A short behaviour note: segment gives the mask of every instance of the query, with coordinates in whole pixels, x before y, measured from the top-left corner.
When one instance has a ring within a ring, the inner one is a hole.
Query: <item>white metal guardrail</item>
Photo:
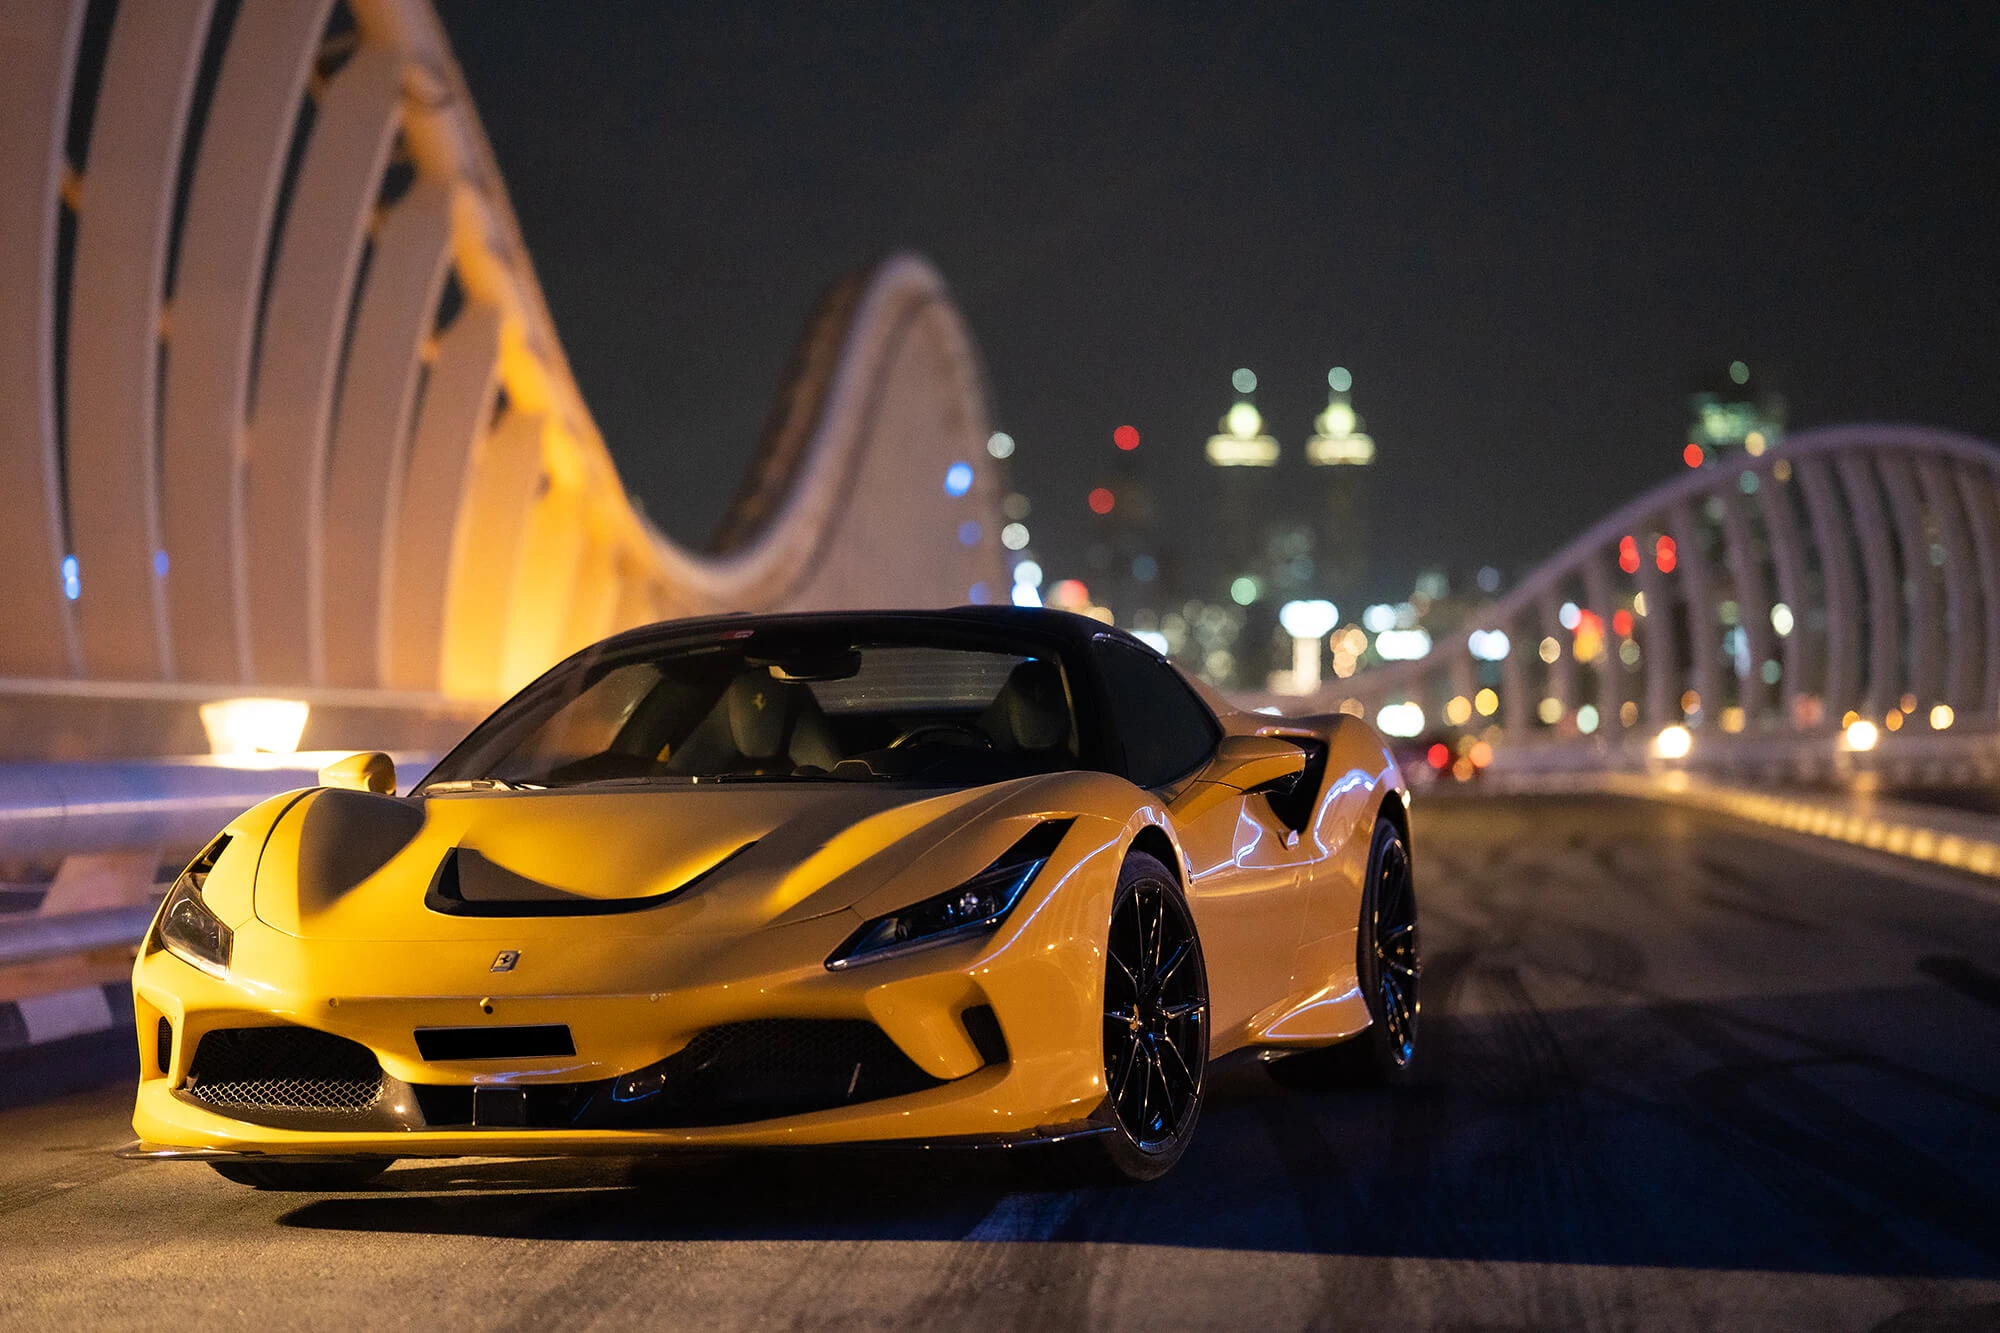
[[[317,784],[320,766],[348,751],[249,758],[183,758],[110,763],[36,763],[0,765],[0,860],[47,862],[80,855],[137,850],[155,851],[167,863],[189,858],[235,815],[271,795]],[[0,967],[21,965],[134,943],[143,935],[156,907],[142,902],[85,911],[0,915]],[[433,754],[394,754],[406,788],[429,769]]]

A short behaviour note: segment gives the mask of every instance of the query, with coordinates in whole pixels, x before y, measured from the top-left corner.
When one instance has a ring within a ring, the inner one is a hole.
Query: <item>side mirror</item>
[[[1202,779],[1244,791],[1250,791],[1301,773],[1307,765],[1307,754],[1300,746],[1278,737],[1254,736],[1227,736],[1220,743]]]
[[[318,779],[322,786],[388,795],[395,794],[397,782],[394,764],[389,755],[381,752],[359,752],[326,765],[319,770]]]

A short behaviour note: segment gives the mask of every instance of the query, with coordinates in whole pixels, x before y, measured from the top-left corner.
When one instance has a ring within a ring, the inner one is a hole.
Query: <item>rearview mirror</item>
[[[394,764],[389,755],[381,752],[358,752],[322,767],[318,774],[319,785],[387,795],[395,794],[397,782]]]
[[[1220,742],[1207,770],[1202,776],[1205,780],[1245,791],[1250,791],[1301,773],[1307,764],[1307,753],[1299,746],[1281,738],[1261,736],[1227,736]]]

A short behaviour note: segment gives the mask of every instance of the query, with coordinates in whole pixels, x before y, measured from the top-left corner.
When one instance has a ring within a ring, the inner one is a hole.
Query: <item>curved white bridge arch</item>
[[[835,287],[808,329],[752,473],[711,553],[678,546],[636,512],[569,371],[486,141],[438,21],[425,0],[248,0],[221,14],[206,0],[126,0],[87,42],[85,0],[0,0],[0,378],[0,676],[10,680],[395,692],[482,700],[506,692],[573,647],[632,623],[716,609],[960,603],[976,583],[1005,587],[997,508],[1005,484],[982,448],[989,429],[979,358],[941,280],[921,258],[899,255]],[[977,464],[971,492],[948,498],[941,479],[957,459]],[[957,540],[967,519],[981,524],[978,543]]]
[[[1948,727],[1990,733],[2000,721],[2000,447],[1967,436],[1907,425],[1855,425],[1801,432],[1762,455],[1695,470],[1652,489],[1590,528],[1417,661],[1376,668],[1327,688],[1317,702],[1329,708],[1356,701],[1372,717],[1387,702],[1416,702],[1433,722],[1464,711],[1481,688],[1497,691],[1497,721],[1507,740],[1571,741],[1612,748],[1622,734],[1685,723],[1753,738],[1833,732],[1850,712],[1882,723],[1892,709],[1912,731],[1930,731],[1932,713]],[[1594,653],[1560,617],[1564,602],[1594,614],[1604,633]],[[1472,657],[1471,634],[1493,629],[1508,635],[1509,651],[1497,664]]]

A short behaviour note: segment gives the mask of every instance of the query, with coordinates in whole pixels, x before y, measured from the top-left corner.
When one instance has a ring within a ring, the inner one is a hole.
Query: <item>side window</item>
[[[1211,756],[1218,734],[1217,724],[1205,704],[1187,688],[1170,665],[1149,651],[1106,636],[1093,640],[1092,649],[1104,686],[1113,724],[1125,752],[1127,777],[1140,786],[1157,787],[1181,777]]]

